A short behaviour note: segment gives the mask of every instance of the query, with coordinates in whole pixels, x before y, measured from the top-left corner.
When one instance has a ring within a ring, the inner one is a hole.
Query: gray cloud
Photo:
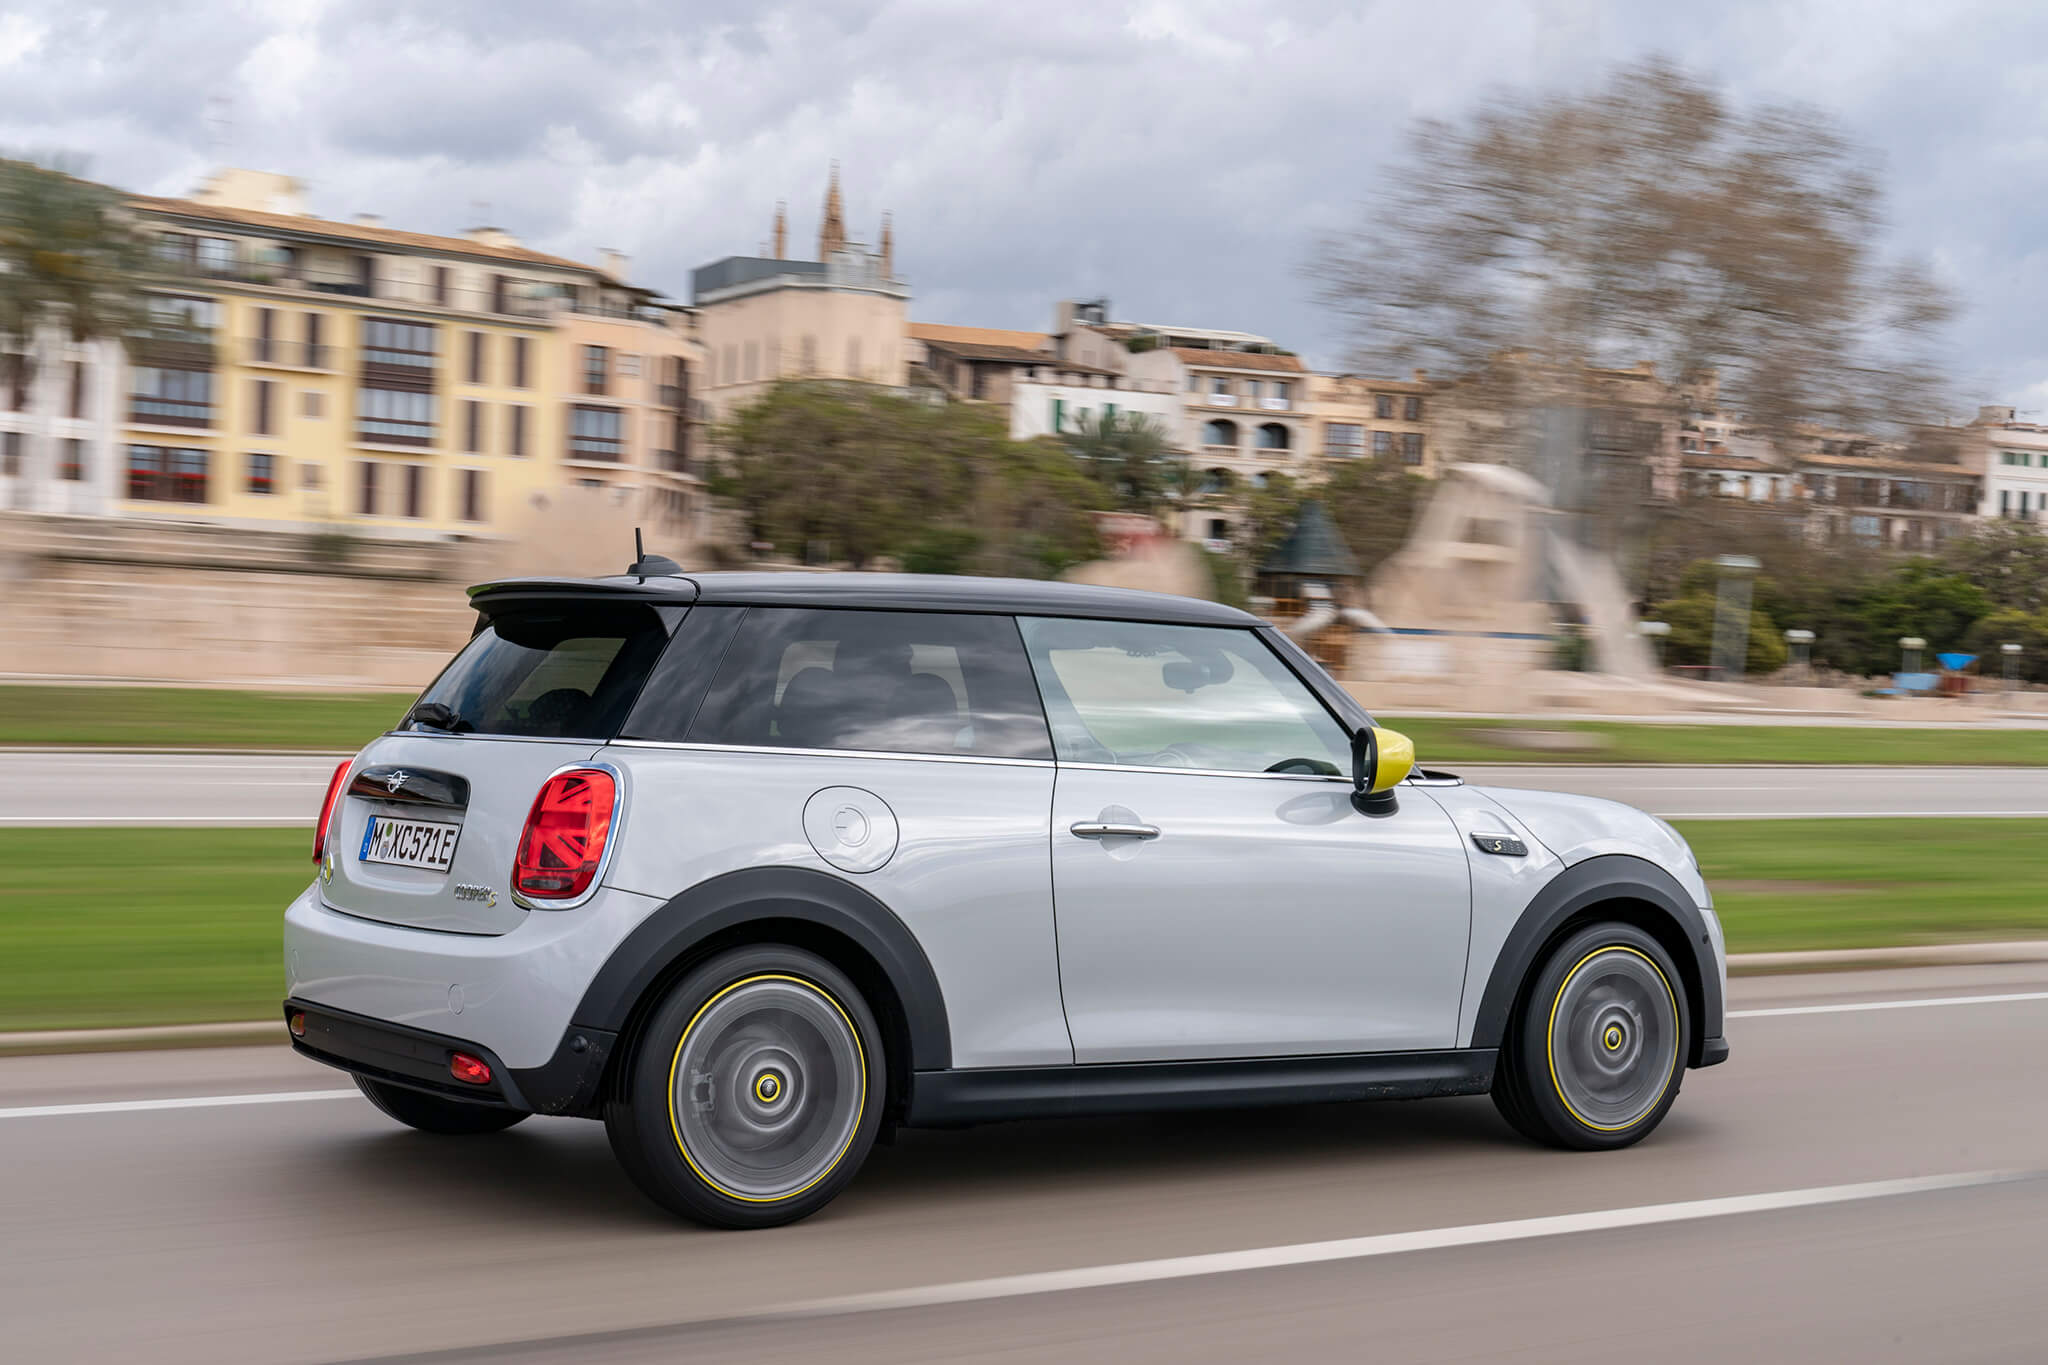
[[[148,192],[183,193],[218,159],[302,174],[327,215],[371,211],[422,230],[457,231],[484,213],[541,248],[589,258],[603,245],[630,251],[645,282],[682,296],[691,266],[762,243],[777,199],[789,198],[797,243],[813,232],[828,161],[840,159],[855,233],[867,236],[892,209],[915,317],[1041,327],[1058,296],[1108,293],[1120,314],[1268,332],[1326,364],[1341,360],[1344,345],[1297,272],[1316,236],[1355,214],[1413,116],[1452,115],[1488,90],[1518,85],[1586,86],[1610,63],[1660,51],[1723,82],[1738,101],[1807,102],[1832,112],[1886,164],[1897,250],[1928,257],[1966,300],[1953,351],[1970,396],[2048,410],[2048,345],[2033,322],[2048,303],[2048,238],[2037,212],[2048,177],[2048,12],[2025,0],[1924,5],[1856,0],[1676,7],[1582,0],[1487,4],[1050,3],[1009,7],[922,0],[561,4],[556,0],[223,0],[90,6],[68,0],[16,0],[0,17],[0,146],[82,152],[98,175]],[[210,99],[232,106],[225,147]]]

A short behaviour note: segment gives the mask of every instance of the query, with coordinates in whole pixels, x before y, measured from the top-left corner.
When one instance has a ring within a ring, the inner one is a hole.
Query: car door
[[[1058,760],[1050,838],[1062,994],[1078,1063],[1439,1049],[1454,1045],[1470,921],[1469,872],[1458,832],[1444,811],[1417,788],[1402,789],[1388,810],[1361,814],[1351,802],[1348,733],[1310,689],[1254,630],[1033,617],[1019,622],[1050,721]]]

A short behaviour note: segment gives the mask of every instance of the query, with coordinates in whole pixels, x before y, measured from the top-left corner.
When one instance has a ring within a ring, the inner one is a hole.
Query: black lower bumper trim
[[[1399,1053],[932,1071],[915,1072],[906,1126],[945,1125],[1012,1119],[1484,1094],[1491,1088],[1497,1050],[1487,1048]]]
[[[490,1050],[474,1043],[296,999],[286,999],[283,1008],[288,1023],[294,1015],[304,1015],[304,1034],[292,1033],[294,1050],[316,1061],[376,1080],[466,1102],[529,1110],[510,1073]],[[449,1058],[458,1051],[480,1058],[491,1068],[492,1080],[482,1086],[455,1081],[449,1071]]]
[[[1730,1054],[1730,1048],[1726,1038],[1709,1038],[1702,1041],[1700,1058],[1697,1067],[1710,1067],[1726,1061]]]

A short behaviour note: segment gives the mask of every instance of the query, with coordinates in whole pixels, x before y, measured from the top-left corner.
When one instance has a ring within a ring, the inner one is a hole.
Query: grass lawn
[[[1413,739],[1421,763],[1495,762],[1670,763],[1699,764],[1770,763],[1897,765],[1935,764],[2048,766],[2048,729],[2014,730],[1915,729],[1832,726],[1695,725],[1488,719],[1374,717]],[[1581,751],[1558,753],[1511,747],[1486,739],[1487,732],[1501,728],[1589,733],[1604,741]]]
[[[2048,882],[2042,876],[2048,820],[1903,818],[1887,819],[1679,822],[1700,860],[1733,952],[1839,948],[2048,937]]]
[[[281,693],[152,687],[0,685],[0,745],[152,746],[239,749],[303,749],[350,753],[395,724],[412,700],[399,693]]]
[[[282,994],[280,923],[283,908],[311,879],[303,830],[0,829],[0,1030],[132,1025],[270,1018]],[[2041,875],[2048,820],[1889,819],[1689,822],[1684,826],[1713,886],[1732,952],[2048,937],[2048,892]]]

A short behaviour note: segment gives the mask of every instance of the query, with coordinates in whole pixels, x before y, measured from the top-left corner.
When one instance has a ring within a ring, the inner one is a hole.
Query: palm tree
[[[0,385],[8,386],[13,410],[26,410],[32,381],[49,347],[64,335],[74,343],[123,342],[140,331],[147,315],[137,284],[150,263],[146,244],[129,219],[118,192],[75,176],[61,167],[0,158]]]
[[[1163,427],[1144,413],[1103,411],[1100,415],[1081,414],[1073,431],[1060,435],[1068,451],[1115,495],[1120,510],[1153,513],[1177,492],[1176,466],[1180,461],[1169,445]]]

